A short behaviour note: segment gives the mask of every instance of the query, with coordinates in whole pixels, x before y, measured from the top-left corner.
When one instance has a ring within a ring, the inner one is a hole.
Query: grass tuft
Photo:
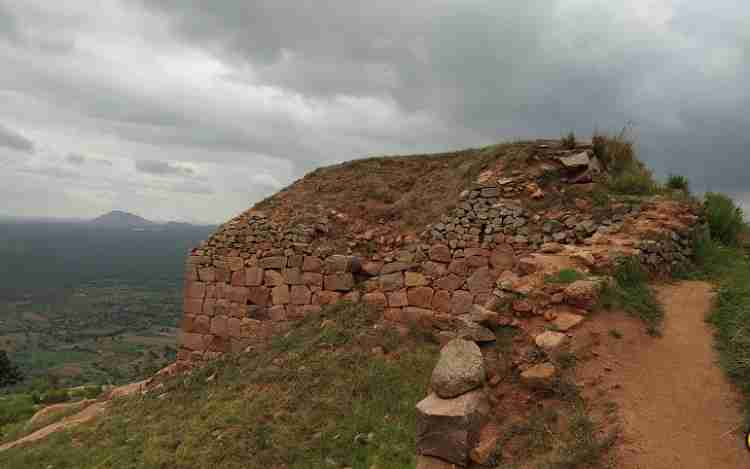
[[[685,176],[670,174],[667,179],[666,186],[669,189],[687,192],[689,192],[689,180]]]
[[[653,291],[648,284],[648,274],[635,257],[619,259],[613,277],[614,282],[606,283],[602,290],[599,301],[602,308],[609,310],[619,308],[630,314],[639,318],[646,324],[648,333],[654,335],[659,335],[664,315],[663,309],[656,299]]]
[[[706,218],[709,226],[712,238],[728,246],[734,246],[738,245],[741,233],[747,229],[742,210],[731,198],[723,194],[715,193],[707,193],[705,197],[705,201],[704,205]]]

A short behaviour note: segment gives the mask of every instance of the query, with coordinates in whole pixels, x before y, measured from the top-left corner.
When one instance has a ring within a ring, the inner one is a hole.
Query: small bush
[[[652,174],[644,164],[637,159],[632,141],[629,140],[627,134],[630,127],[626,126],[617,136],[609,136],[602,134],[595,134],[592,139],[594,155],[598,158],[607,169],[611,177],[610,189],[614,192],[630,195],[649,195],[654,193],[658,188]]]
[[[69,392],[65,389],[53,389],[40,396],[39,397],[39,402],[43,404],[53,404],[66,402],[70,400],[70,396]]]
[[[571,131],[565,136],[561,139],[561,143],[563,147],[563,148],[571,150],[576,148],[577,143],[575,135],[575,133]]]
[[[742,209],[736,205],[734,201],[729,197],[723,194],[717,193],[707,193],[705,197],[705,201],[704,205],[706,217],[712,238],[728,246],[737,246],[740,235],[746,227],[743,217]]]
[[[572,283],[578,280],[585,278],[583,274],[574,269],[561,269],[557,274],[553,275],[549,275],[544,278],[547,283],[564,284]]]
[[[603,289],[600,296],[600,305],[605,309],[622,308],[625,312],[638,317],[647,325],[648,334],[659,335],[659,329],[663,320],[664,313],[662,308],[648,284],[648,273],[643,269],[637,257],[621,258],[613,275],[615,282],[608,283]]]
[[[666,184],[667,188],[674,190],[678,190],[686,192],[689,192],[689,180],[685,177],[680,175],[670,174],[668,177]]]

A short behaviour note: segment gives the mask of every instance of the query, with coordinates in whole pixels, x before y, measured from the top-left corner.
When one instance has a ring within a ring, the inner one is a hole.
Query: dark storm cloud
[[[139,160],[135,162],[136,171],[144,173],[161,176],[193,176],[195,173],[192,168],[181,166],[170,162],[153,160]]]
[[[33,142],[19,133],[0,124],[0,146],[27,153],[33,153],[35,148],[34,142]]]
[[[534,0],[524,3],[487,1],[452,2],[423,0],[407,4],[390,0],[379,2],[318,2],[290,0],[247,2],[240,0],[219,1],[208,8],[199,0],[141,0],[169,18],[180,37],[211,50],[235,63],[250,63],[259,83],[281,86],[307,96],[327,97],[344,94],[393,98],[405,111],[425,110],[447,124],[456,134],[488,141],[510,137],[556,136],[570,129],[586,134],[597,128],[614,132],[631,120],[645,157],[662,175],[672,168],[697,180],[697,187],[750,187],[750,172],[740,170],[747,160],[743,149],[749,145],[746,111],[748,100],[744,77],[748,69],[747,13],[750,7],[726,0],[705,5],[700,2],[634,2],[630,11],[626,5]],[[734,65],[722,63],[722,54],[740,49]],[[718,79],[710,68],[730,66],[729,74]]]

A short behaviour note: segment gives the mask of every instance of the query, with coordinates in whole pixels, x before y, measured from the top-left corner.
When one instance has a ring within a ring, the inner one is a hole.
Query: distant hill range
[[[115,210],[100,216],[90,221],[90,223],[103,227],[116,228],[147,228],[154,227],[156,223],[131,213]]]
[[[192,224],[184,222],[178,222],[172,221],[165,223],[161,223],[149,220],[134,214],[127,212],[118,210],[114,210],[91,220],[90,224],[101,227],[119,229],[142,230],[182,229],[197,226]]]

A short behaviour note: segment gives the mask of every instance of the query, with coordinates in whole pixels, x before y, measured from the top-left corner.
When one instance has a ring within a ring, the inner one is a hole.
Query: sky
[[[626,2],[582,0],[377,0],[253,0],[104,0],[94,1],[0,0],[0,201],[0,215],[89,218],[117,208],[153,219],[221,223],[317,167],[367,156],[433,152],[481,146],[507,140],[561,136],[569,130],[586,139],[596,130],[616,133],[630,121],[640,155],[661,179],[671,172],[688,176],[695,191],[726,191],[750,209],[750,84],[750,3],[725,0],[630,0]]]

